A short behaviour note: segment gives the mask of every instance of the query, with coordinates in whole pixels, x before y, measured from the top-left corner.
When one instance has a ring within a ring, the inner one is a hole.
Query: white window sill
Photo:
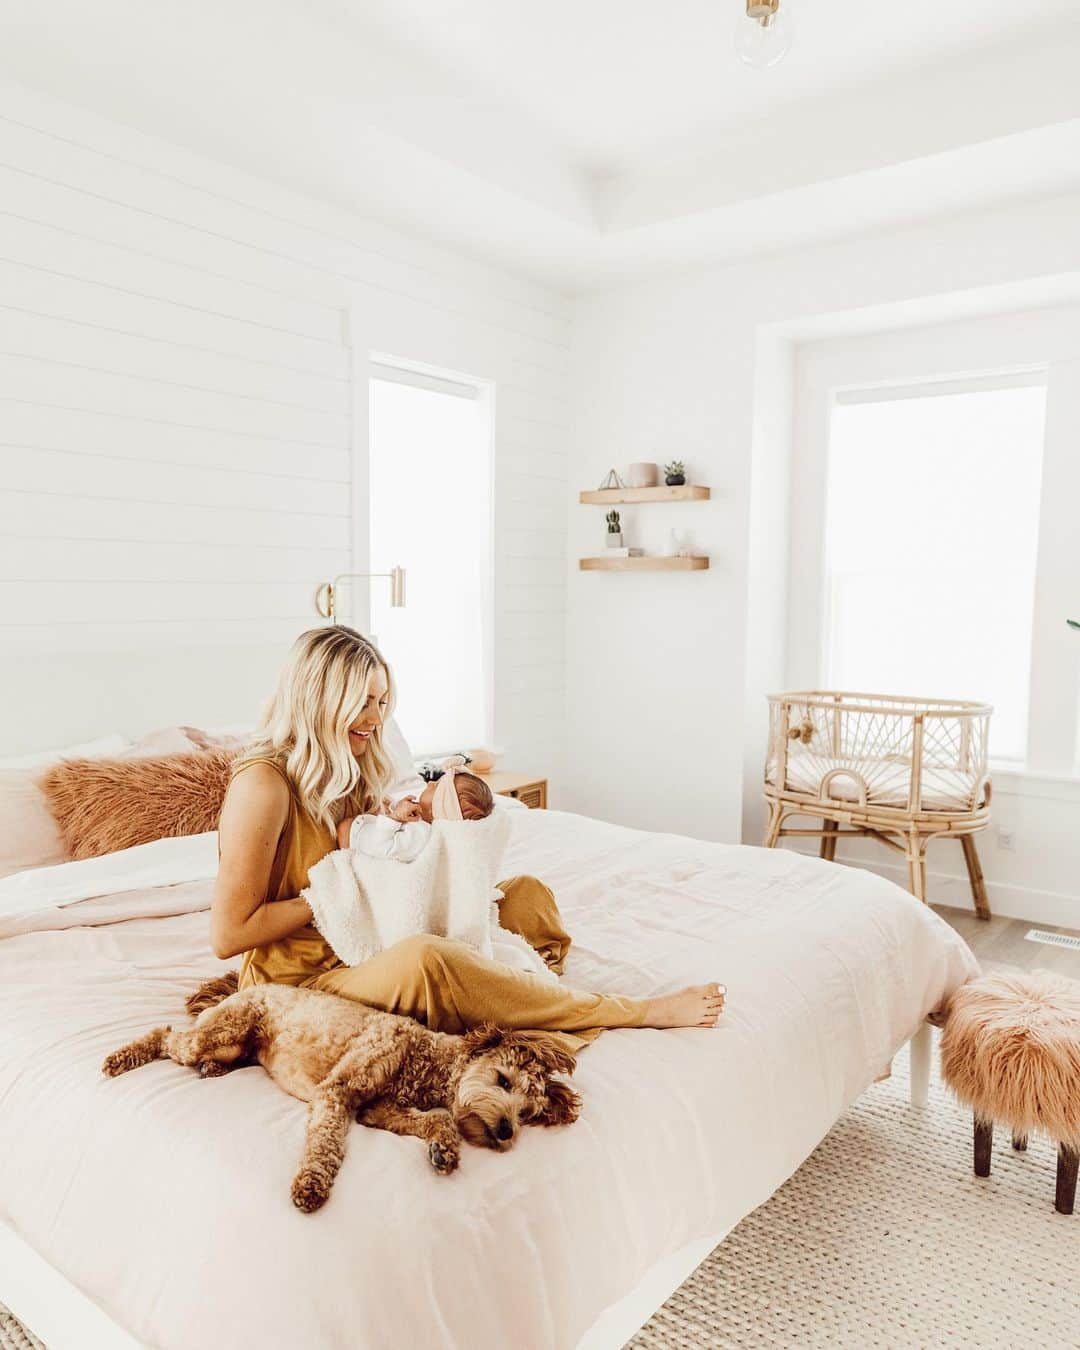
[[[1057,775],[1038,772],[1014,761],[990,762],[990,776],[994,795],[1049,799],[1080,803],[1080,774]]]

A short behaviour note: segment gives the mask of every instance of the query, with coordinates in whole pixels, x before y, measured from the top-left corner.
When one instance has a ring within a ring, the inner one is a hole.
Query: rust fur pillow
[[[39,782],[72,859],[85,859],[150,842],[160,838],[196,834],[216,829],[236,750],[219,749],[201,752],[119,760],[87,759],[62,761],[49,769]]]

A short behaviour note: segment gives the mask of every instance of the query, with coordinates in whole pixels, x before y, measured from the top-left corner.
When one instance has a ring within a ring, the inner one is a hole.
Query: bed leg
[[[932,1034],[930,1024],[923,1022],[910,1041],[910,1100],[912,1105],[920,1109],[926,1109],[928,1099],[932,1044]]]
[[[820,845],[820,857],[825,860],[834,861],[836,855],[838,822],[826,819],[823,823],[823,834]]]

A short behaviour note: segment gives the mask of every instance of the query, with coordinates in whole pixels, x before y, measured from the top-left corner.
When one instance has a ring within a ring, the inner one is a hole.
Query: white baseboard
[[[1063,927],[1080,928],[1080,896],[991,881],[988,877],[986,883],[991,910],[994,915]],[[930,902],[959,909],[974,909],[968,876],[927,871],[927,889]],[[908,878],[906,865],[837,856],[836,861],[868,870],[897,883],[907,890]],[[796,850],[817,857],[816,852],[805,848]]]

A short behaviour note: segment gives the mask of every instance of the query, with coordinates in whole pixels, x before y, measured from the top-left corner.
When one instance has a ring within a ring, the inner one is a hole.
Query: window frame
[[[1080,605],[1080,597],[1070,595],[1071,559],[1068,541],[1077,528],[1069,523],[1065,502],[1078,500],[1080,467],[1073,463],[1080,409],[1080,305],[992,315],[926,327],[901,328],[861,336],[800,344],[797,350],[792,443],[786,680],[790,688],[821,686],[826,666],[826,504],[830,423],[834,401],[992,387],[1021,383],[1046,383],[1047,398],[1028,699],[1027,747],[1023,761],[995,759],[991,767],[1010,773],[1069,779],[1080,777],[1077,740],[1080,703],[1080,642],[1070,652],[1065,617]]]

